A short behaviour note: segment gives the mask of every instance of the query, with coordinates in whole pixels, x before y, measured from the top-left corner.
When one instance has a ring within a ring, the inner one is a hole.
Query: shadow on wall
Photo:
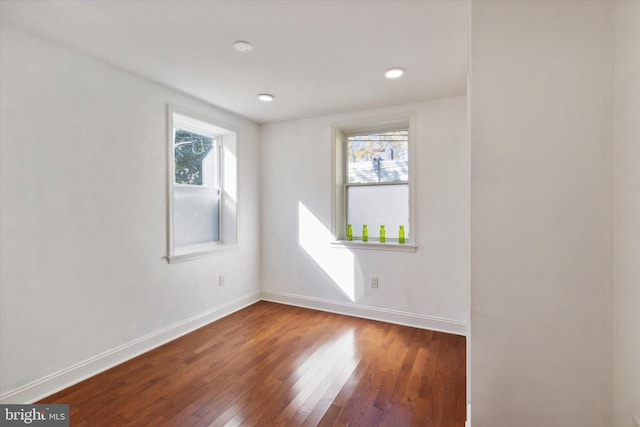
[[[349,249],[337,249],[332,247],[331,243],[334,239],[330,229],[325,226],[303,203],[299,201],[298,206],[298,244],[323,272],[332,280],[335,285],[350,301],[354,302],[356,289],[355,284],[355,256]]]

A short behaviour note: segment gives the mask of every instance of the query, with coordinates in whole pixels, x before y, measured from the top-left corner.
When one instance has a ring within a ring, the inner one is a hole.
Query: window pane
[[[174,222],[173,226],[174,236],[174,246],[181,246],[203,243],[216,242],[220,240],[219,233],[219,202],[218,189],[211,187],[204,188],[185,186],[174,186]]]
[[[408,130],[395,131],[351,136],[347,137],[347,169],[348,183],[404,182],[408,182]]]
[[[378,186],[347,186],[348,214],[347,223],[353,225],[353,236],[362,237],[362,225],[367,223],[370,239],[378,238],[380,225],[385,225],[386,238],[397,238],[400,224],[405,227],[405,238],[409,239],[409,185],[382,185]]]
[[[175,128],[174,135],[175,183],[182,184],[199,185],[203,185],[203,177],[202,164],[203,160],[214,147],[214,138],[187,131],[183,129]]]

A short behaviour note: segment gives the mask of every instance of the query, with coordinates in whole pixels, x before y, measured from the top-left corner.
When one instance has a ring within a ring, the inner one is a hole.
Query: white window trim
[[[225,166],[229,159],[225,159],[225,146],[230,143],[225,140],[227,135],[234,135],[233,143],[236,144],[237,131],[233,127],[207,116],[173,105],[167,105],[167,241],[167,254],[165,258],[168,263],[175,263],[229,252],[237,249],[237,199],[234,204],[233,209],[236,213],[232,219],[226,207],[231,201],[226,196],[225,189]],[[174,226],[173,210],[174,186],[206,189],[201,185],[175,184],[173,128],[174,124],[174,113],[208,124],[207,129],[196,126],[180,126],[189,130],[218,138],[218,144],[220,192],[219,233],[220,241],[174,247],[173,230]],[[237,176],[230,178],[236,181],[234,185],[237,187]],[[237,171],[237,163],[233,169]]]
[[[332,124],[332,213],[332,233],[335,240],[331,246],[335,248],[340,248],[404,252],[415,252],[418,247],[417,230],[415,218],[415,167],[414,163],[415,153],[415,121],[413,112],[342,122]],[[375,132],[383,132],[400,128],[408,129],[409,143],[409,237],[403,245],[388,238],[386,243],[381,243],[376,239],[370,237],[370,241],[366,242],[359,240],[347,241],[345,235],[347,216],[345,182],[346,184],[346,165],[344,152],[345,148],[344,140],[346,136]]]
[[[204,184],[203,185],[187,184],[174,183],[174,187],[186,188],[193,189],[201,189],[205,190],[209,189],[209,186]]]

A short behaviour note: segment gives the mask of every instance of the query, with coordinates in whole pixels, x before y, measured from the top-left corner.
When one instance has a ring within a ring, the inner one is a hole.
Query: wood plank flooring
[[[465,419],[465,337],[452,335],[266,302],[260,302],[38,402],[71,404],[71,426],[361,426],[412,426],[463,427]]]

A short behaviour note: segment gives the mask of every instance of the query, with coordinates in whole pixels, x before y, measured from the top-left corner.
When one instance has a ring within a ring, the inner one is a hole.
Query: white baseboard
[[[467,330],[466,323],[454,320],[393,310],[271,291],[254,292],[223,304],[209,311],[192,317],[113,349],[41,378],[23,386],[0,395],[0,404],[25,403],[32,403],[149,351],[261,300],[296,306],[364,318],[466,336]]]
[[[467,332],[467,324],[463,322],[455,320],[395,310],[342,302],[273,291],[263,290],[262,295],[263,300],[335,313],[381,321],[424,329],[466,336]]]
[[[252,304],[260,300],[260,292],[255,292],[220,305],[209,311],[192,317],[135,340],[59,371],[46,376],[19,388],[0,395],[0,404],[21,403],[32,403],[79,382],[151,350]]]

